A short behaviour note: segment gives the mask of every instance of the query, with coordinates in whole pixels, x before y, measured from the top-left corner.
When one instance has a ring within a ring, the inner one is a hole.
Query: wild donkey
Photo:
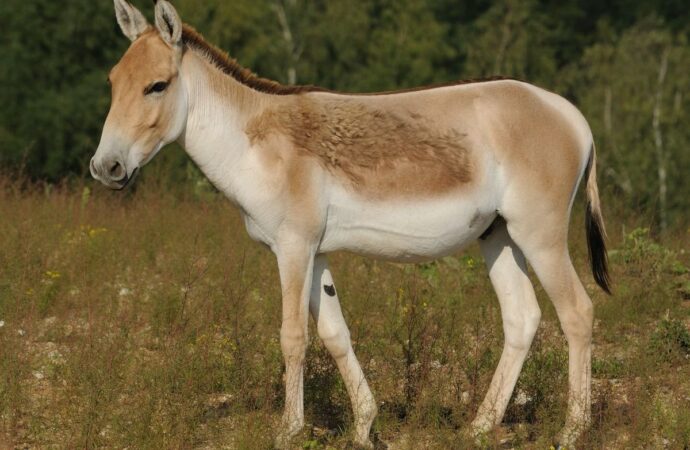
[[[587,233],[594,277],[600,286],[609,292],[603,225],[597,189],[593,137],[586,121],[576,108],[561,97],[525,83],[508,80],[477,82],[371,95],[349,95],[308,87],[284,86],[252,75],[183,23],[169,1],[159,0],[155,8],[156,27],[149,26],[141,13],[125,0],[114,0],[117,19],[123,32],[133,43],[111,72],[112,104],[98,149],[91,163],[91,175],[113,189],[123,189],[163,146],[177,139],[210,180],[239,207],[251,237],[269,246],[277,258],[283,295],[283,319],[280,336],[286,369],[285,410],[276,446],[284,448],[303,425],[303,371],[309,312],[317,323],[318,334],[337,363],[352,401],[355,420],[355,444],[370,448],[369,431],[378,409],[353,351],[325,254],[340,249],[394,261],[421,261],[446,256],[478,238],[502,309],[505,344],[498,367],[472,427],[474,434],[484,433],[501,421],[541,317],[528,272],[528,260],[555,306],[569,345],[569,397],[566,424],[559,438],[561,444],[571,445],[590,420],[592,304],[571,263],[567,245],[569,215],[578,184],[584,173],[587,183]]]

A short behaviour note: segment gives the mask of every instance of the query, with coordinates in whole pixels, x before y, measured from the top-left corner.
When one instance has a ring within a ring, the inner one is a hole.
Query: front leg
[[[285,379],[285,408],[280,430],[275,443],[276,448],[282,449],[288,447],[291,439],[300,432],[304,424],[303,387],[303,374],[308,328],[308,307],[314,260],[314,246],[310,245],[302,240],[293,238],[285,240],[275,249],[280,274],[282,293],[282,325],[280,335],[280,340],[286,368]]]

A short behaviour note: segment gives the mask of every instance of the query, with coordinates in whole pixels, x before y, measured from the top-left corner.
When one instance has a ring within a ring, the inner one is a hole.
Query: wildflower
[[[89,228],[88,233],[89,237],[92,238],[93,238],[99,235],[100,234],[104,233],[108,230],[105,228],[101,228]]]
[[[55,280],[60,278],[61,276],[61,274],[59,272],[55,271],[46,271],[45,274],[49,279]]]
[[[90,238],[95,238],[95,237],[108,231],[107,228],[101,227],[93,227],[87,224],[88,225],[81,225],[80,228],[81,233],[82,233]]]
[[[120,297],[124,297],[129,295],[133,292],[128,288],[124,287],[120,289],[118,294],[119,294]]]
[[[4,327],[5,323],[5,322],[4,320],[0,320],[0,328]]]

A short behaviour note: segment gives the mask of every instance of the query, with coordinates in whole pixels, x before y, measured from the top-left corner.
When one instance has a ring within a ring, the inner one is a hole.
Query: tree
[[[688,182],[682,168],[688,166],[689,159],[687,149],[690,144],[690,134],[685,127],[679,125],[690,120],[690,108],[684,94],[690,90],[690,76],[686,68],[690,53],[682,36],[673,36],[657,18],[642,21],[622,34],[615,42],[595,45],[586,50],[581,62],[570,70],[577,73],[574,90],[581,106],[590,122],[596,136],[603,137],[600,148],[603,173],[612,180],[625,196],[628,204],[656,211],[658,227],[663,230],[690,205],[686,194]]]
[[[374,5],[375,19],[372,25],[366,70],[362,70],[362,80],[369,89],[382,90],[409,87],[457,78],[456,74],[449,74],[443,69],[445,61],[452,58],[454,54],[452,47],[442,39],[446,32],[445,25],[437,20],[427,1],[421,0],[383,0]]]
[[[116,25],[112,17],[112,6],[106,2],[77,1],[64,3],[41,0],[26,2],[18,0],[5,0],[0,7],[0,16],[12,19],[3,22],[2,42],[0,46],[0,103],[4,106],[0,112],[0,142],[3,146],[0,155],[0,165],[17,164],[24,161],[31,175],[57,180],[67,173],[84,173],[89,164],[83,157],[87,149],[94,151],[98,143],[101,125],[107,111],[108,88],[106,83],[107,69],[127,43],[116,34]]]

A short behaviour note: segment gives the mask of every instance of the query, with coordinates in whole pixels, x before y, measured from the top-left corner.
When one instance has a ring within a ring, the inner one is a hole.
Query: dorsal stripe
[[[225,52],[209,43],[191,26],[183,24],[182,42],[189,48],[197,51],[226,74],[231,76],[240,83],[260,92],[276,95],[287,95],[311,92],[322,92],[339,93],[339,92],[311,85],[284,85],[275,81],[260,77],[242,66]],[[385,95],[426,90],[436,88],[503,80],[514,80],[514,78],[500,76],[488,77],[490,78],[462,80],[392,91],[356,94],[357,93],[346,93],[350,95]]]

